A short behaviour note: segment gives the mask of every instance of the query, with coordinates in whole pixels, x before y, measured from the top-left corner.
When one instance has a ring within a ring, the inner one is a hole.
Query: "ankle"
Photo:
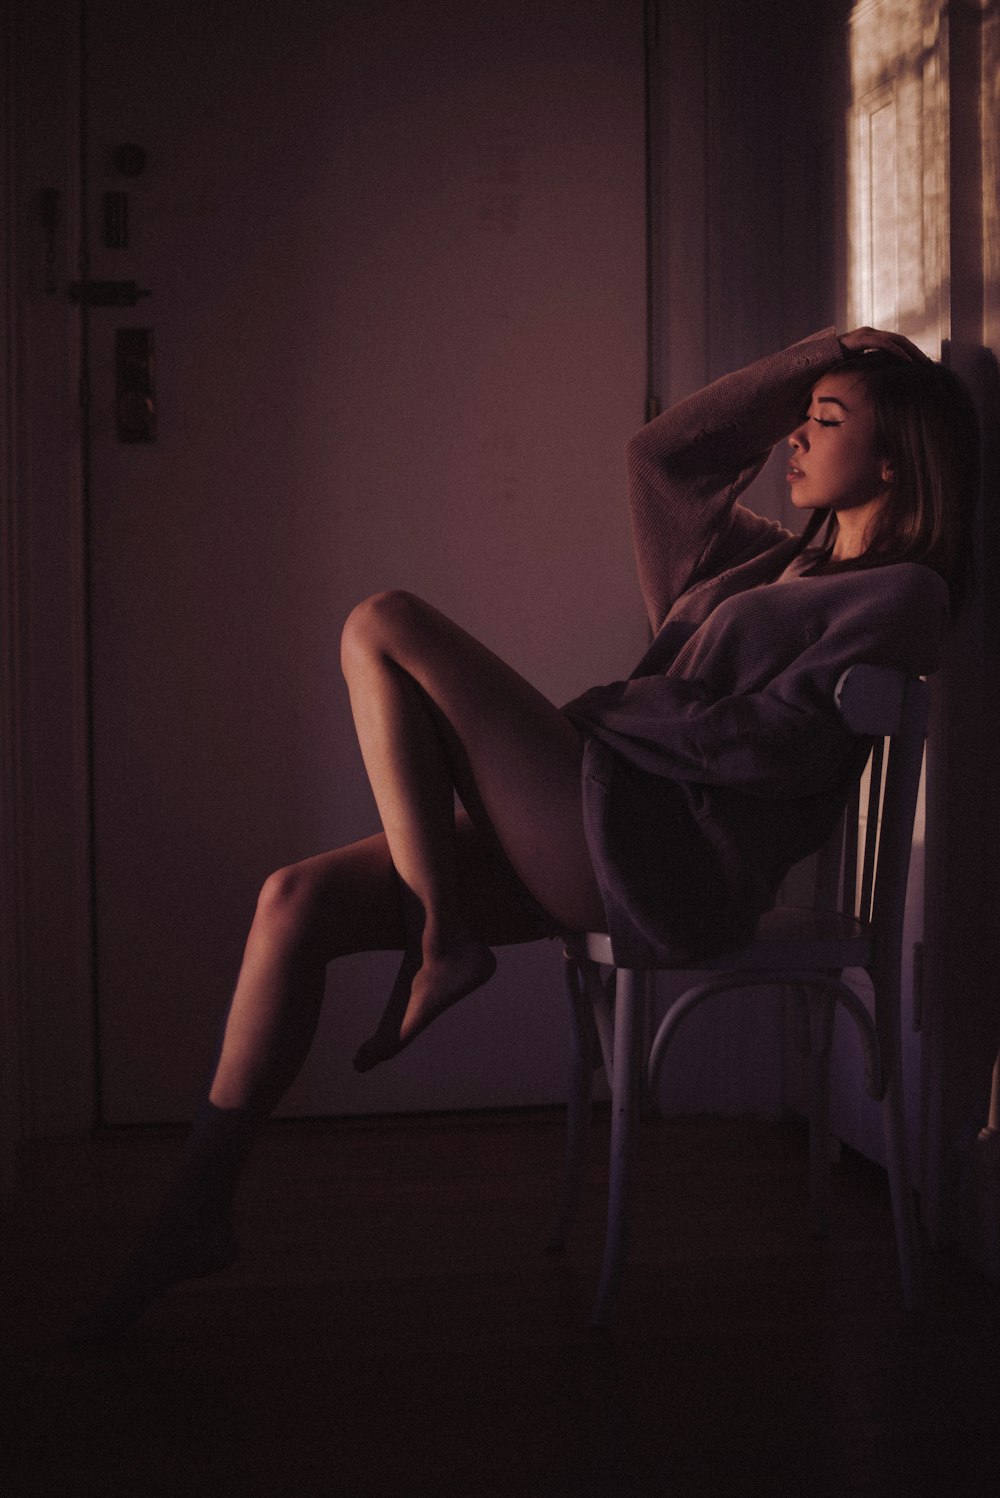
[[[465,928],[458,926],[449,926],[425,931],[421,945],[422,955],[424,965],[434,966],[469,951],[480,950],[484,947],[484,943]]]

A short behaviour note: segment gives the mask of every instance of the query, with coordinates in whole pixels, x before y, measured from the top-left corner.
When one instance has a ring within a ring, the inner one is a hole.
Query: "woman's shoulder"
[[[899,560],[858,567],[845,567],[799,573],[801,580],[821,582],[837,593],[862,600],[867,599],[897,600],[901,603],[927,603],[935,607],[948,607],[949,595],[947,584],[937,570],[918,562]]]
[[[874,591],[887,598],[897,599],[900,603],[915,607],[926,606],[949,612],[949,591],[946,582],[936,570],[921,563],[909,561],[895,561],[860,570],[852,575],[859,578],[867,577]]]
[[[951,620],[948,586],[936,571],[920,563],[902,561],[828,574],[822,581],[830,585],[827,608],[823,612],[827,626],[835,638],[849,643],[851,650],[859,643],[863,646],[863,658],[877,664],[887,664],[922,675],[938,669],[941,649]]]

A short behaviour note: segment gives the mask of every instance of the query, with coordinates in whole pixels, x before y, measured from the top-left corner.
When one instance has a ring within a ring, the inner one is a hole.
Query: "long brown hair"
[[[875,411],[878,455],[892,473],[885,499],[873,517],[864,553],[855,559],[823,563],[823,570],[850,570],[902,561],[919,562],[936,570],[949,586],[953,614],[965,599],[973,579],[972,523],[980,481],[980,430],[973,402],[965,385],[950,369],[929,361],[911,362],[877,351],[851,356],[835,367],[835,373],[860,373]],[[826,525],[824,542],[832,543],[836,522],[835,515],[826,509],[813,513],[802,535],[803,547],[810,543]]]

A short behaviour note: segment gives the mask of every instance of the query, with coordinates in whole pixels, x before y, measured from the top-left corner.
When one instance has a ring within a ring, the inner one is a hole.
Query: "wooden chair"
[[[793,987],[800,1047],[811,1058],[810,1173],[815,1225],[820,1234],[826,1230],[829,1165],[828,1111],[830,1051],[836,1005],[841,1004],[856,1026],[862,1043],[867,1091],[881,1106],[903,1296],[909,1306],[916,1295],[917,1243],[914,1203],[906,1163],[900,1049],[900,985],[905,893],[928,713],[927,684],[885,667],[857,666],[844,673],[837,688],[838,707],[852,732],[874,739],[866,795],[857,787],[836,835],[816,859],[815,900],[809,908],[780,905],[763,917],[751,945],[681,970],[697,979],[669,1005],[646,1055],[647,1007],[652,970],[615,968],[608,935],[596,931],[566,939],[565,966],[572,1019],[573,1046],[568,1111],[568,1144],[564,1194],[551,1248],[562,1248],[581,1193],[597,1041],[612,1093],[612,1129],[607,1233],[602,1273],[592,1315],[594,1326],[604,1325],[611,1315],[627,1252],[630,1165],[643,1088],[652,1089],[669,1042],[686,1016],[704,1001],[730,989]],[[841,975],[850,968],[867,972],[874,992],[874,1016]]]

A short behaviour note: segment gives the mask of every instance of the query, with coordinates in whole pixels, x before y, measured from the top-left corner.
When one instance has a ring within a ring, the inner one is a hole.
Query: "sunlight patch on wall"
[[[946,330],[942,319],[947,278],[947,163],[948,141],[947,97],[941,60],[942,32],[941,0],[859,0],[850,14],[850,93],[847,137],[849,322],[900,329],[930,353],[937,353]]]

